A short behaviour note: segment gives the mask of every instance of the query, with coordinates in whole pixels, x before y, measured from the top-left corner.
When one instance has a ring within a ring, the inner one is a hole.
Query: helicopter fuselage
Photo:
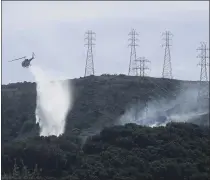
[[[32,59],[25,59],[22,63],[22,67],[28,68],[31,64],[30,63]]]

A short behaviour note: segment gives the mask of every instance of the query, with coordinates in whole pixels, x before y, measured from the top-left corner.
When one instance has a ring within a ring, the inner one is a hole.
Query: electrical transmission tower
[[[146,67],[146,62],[151,62],[144,57],[139,57],[141,58],[136,58],[138,59],[134,60],[136,65],[136,67],[134,67],[135,73],[136,71],[136,76],[139,76],[144,77],[146,75],[145,70],[148,70],[149,69],[147,65]]]
[[[165,78],[171,79],[173,78],[172,73],[171,61],[170,48],[171,44],[170,46],[170,39],[171,41],[170,37],[173,36],[170,31],[167,31],[161,35],[164,36],[163,41],[164,39],[164,43],[165,44],[161,45],[165,47],[164,62],[163,66],[162,77]]]
[[[128,75],[133,75],[134,77],[137,73],[136,64],[135,59],[136,61],[136,46],[138,46],[137,42],[138,40],[138,34],[133,28],[129,34],[130,37],[131,35],[131,38],[129,38],[129,41],[131,41],[129,45],[131,47],[130,58],[129,68]]]
[[[149,69],[147,65],[146,64],[146,63],[151,61],[148,60],[144,57],[141,57],[137,58],[135,61],[134,59],[136,66],[135,68],[134,66],[135,73],[136,71],[136,76],[144,77],[146,75],[145,70],[148,70]],[[143,114],[145,118],[147,117],[148,109],[148,103],[149,99],[145,97],[147,97],[147,96],[146,94],[143,100],[143,113],[145,114]],[[144,80],[141,77],[140,81]]]
[[[87,46],[87,54],[86,59],[85,74],[84,76],[87,76],[94,75],[94,69],[93,54],[92,49],[93,51],[93,45],[96,45],[93,42],[95,39],[96,41],[95,37],[95,33],[93,31],[89,30],[85,33],[86,38],[85,36],[85,40],[86,42],[85,46]]]
[[[200,51],[200,55],[199,53],[198,58],[200,58],[200,63],[197,65],[200,65],[201,69],[200,70],[200,85],[198,93],[198,99],[197,97],[198,102],[203,102],[203,100],[208,100],[209,98],[209,84],[207,72],[207,66],[209,66],[209,62],[208,64],[207,59],[209,60],[209,54],[206,53],[210,51],[209,50],[207,47],[206,43],[202,42],[201,41],[201,45],[198,49],[196,49]],[[204,103],[200,103],[198,104],[202,104]]]

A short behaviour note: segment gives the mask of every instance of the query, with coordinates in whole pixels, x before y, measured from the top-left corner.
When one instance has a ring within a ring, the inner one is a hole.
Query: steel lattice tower
[[[144,57],[140,57],[135,60],[136,67],[134,68],[136,71],[136,76],[139,76],[144,77],[146,75],[145,70],[148,70],[149,69],[147,65],[146,67],[146,62],[151,62]]]
[[[131,41],[129,45],[131,47],[130,58],[129,68],[128,75],[133,75],[134,77],[137,73],[137,68],[136,70],[133,68],[136,68],[136,61],[135,63],[136,57],[136,46],[138,46],[137,42],[138,40],[138,34],[133,28],[129,34],[130,37],[131,35],[131,38],[129,38],[129,41]]]
[[[151,61],[148,60],[144,57],[140,57],[135,60],[136,67],[134,69],[136,73],[136,76],[144,77],[146,75],[145,70],[148,70],[149,69],[147,65],[146,67],[146,63]],[[147,97],[146,94],[143,101],[144,109],[144,114],[143,114],[145,118],[147,117],[148,109],[148,103],[149,99],[145,97]],[[140,81],[144,79],[140,78]]]
[[[209,59],[207,52],[209,52],[209,48],[208,50],[206,43],[202,42],[201,41],[201,45],[197,50],[201,51],[199,55],[196,57],[200,58],[200,63],[197,65],[200,65],[201,69],[200,70],[200,84],[198,94],[198,102],[201,102],[206,99],[209,99],[209,84],[207,72],[207,66],[209,66],[209,62],[208,64],[207,59]]]
[[[92,42],[95,40],[96,40],[94,36],[95,36],[95,33],[93,31],[89,30],[85,33],[86,38],[85,36],[85,40],[86,42],[85,46],[87,46],[87,54],[86,59],[85,74],[84,76],[87,76],[94,75],[95,72],[94,71],[93,53],[93,46],[96,45]]]
[[[171,44],[170,46],[170,36],[172,36],[171,32],[170,31],[167,31],[161,35],[164,36],[163,41],[164,39],[164,43],[165,44],[161,45],[165,47],[164,62],[163,66],[162,77],[165,78],[171,79],[173,78],[172,73],[171,59],[170,48]]]

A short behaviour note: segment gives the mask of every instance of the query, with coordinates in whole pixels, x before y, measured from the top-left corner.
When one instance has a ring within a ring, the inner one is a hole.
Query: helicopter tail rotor
[[[32,57],[34,58],[35,57],[35,53],[33,51],[32,53]]]

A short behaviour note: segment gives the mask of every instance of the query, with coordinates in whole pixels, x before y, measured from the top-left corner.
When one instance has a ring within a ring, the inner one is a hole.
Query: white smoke
[[[197,86],[191,87],[193,86],[189,87],[182,87],[182,91],[180,93],[176,98],[177,99],[170,100],[164,99],[160,100],[160,99],[150,101],[149,100],[147,109],[143,108],[141,102],[134,104],[127,109],[126,113],[119,118],[118,123],[123,125],[129,123],[135,123],[139,125],[154,127],[159,126],[165,126],[167,123],[172,122],[192,122],[193,119],[198,118],[203,115],[209,112],[209,108],[205,109],[205,108],[201,111],[197,110],[198,105],[197,98],[198,92],[198,88]]]
[[[35,111],[36,117],[36,123],[38,123],[40,127],[40,136],[48,136],[53,135],[58,136],[64,133],[65,129],[65,125],[66,117],[68,113],[72,106],[72,87],[69,81],[67,80],[62,80],[62,77],[55,72],[51,72],[38,66],[31,66],[30,69],[35,78],[36,84],[37,96],[36,113]]]

